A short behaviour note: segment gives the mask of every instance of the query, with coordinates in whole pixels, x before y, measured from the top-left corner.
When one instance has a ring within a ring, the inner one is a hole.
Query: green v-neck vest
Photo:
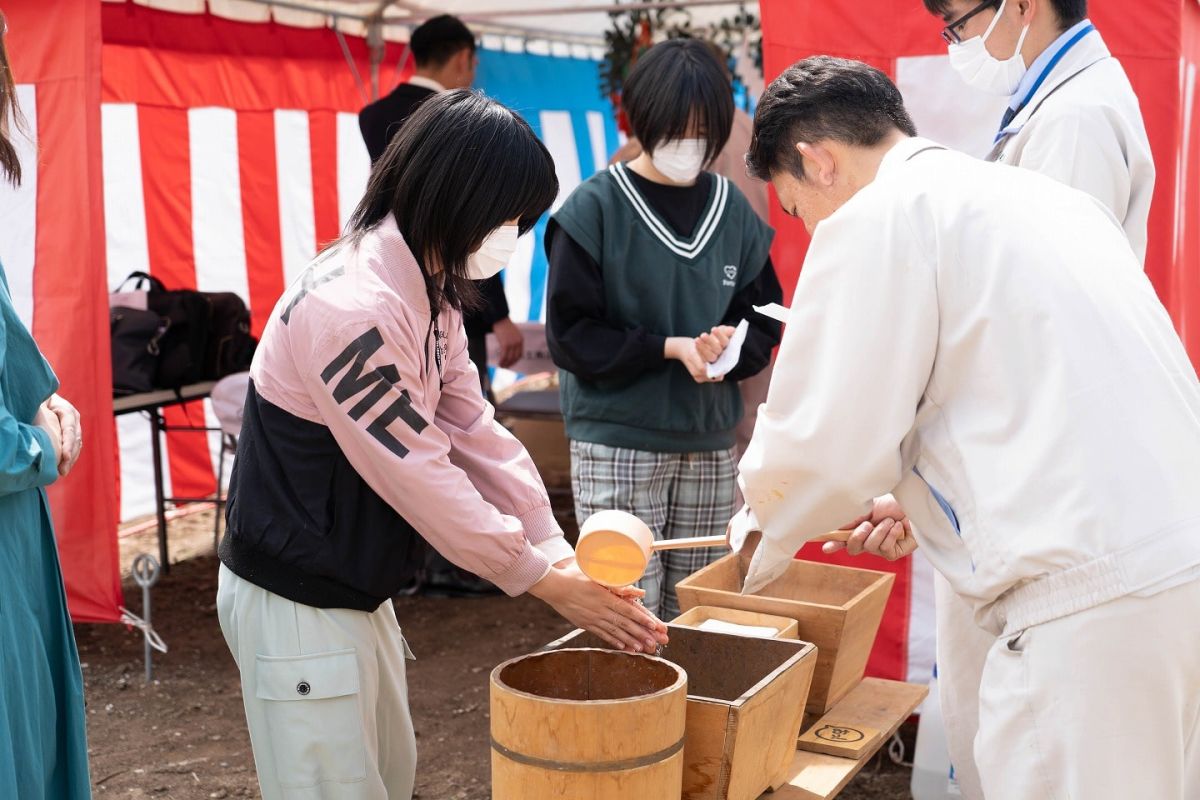
[[[695,336],[722,322],[734,295],[755,280],[766,261],[774,232],[758,218],[740,191],[723,176],[713,175],[708,202],[690,237],[681,236],[657,214],[638,190],[623,164],[615,164],[580,185],[553,216],[554,221],[600,265],[605,289],[605,323],[618,328],[641,327],[658,336]],[[576,440],[658,452],[697,452],[731,448],[744,409],[735,383],[697,384],[679,361],[670,360],[631,379],[587,381],[564,370],[560,372],[561,396],[567,436]]]

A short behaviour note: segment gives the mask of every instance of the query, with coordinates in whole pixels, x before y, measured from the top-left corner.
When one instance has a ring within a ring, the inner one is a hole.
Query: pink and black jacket
[[[480,396],[478,376],[468,357],[460,313],[449,310],[433,318],[420,268],[390,215],[356,244],[344,242],[318,257],[277,303],[255,356],[242,431],[229,492],[228,532],[219,549],[222,562],[237,575],[283,597],[312,606],[372,610],[406,585],[422,562],[420,536],[453,562],[491,581],[513,596],[524,592],[544,576],[552,564],[574,555],[552,514],[545,488],[524,447],[494,420],[492,407]]]

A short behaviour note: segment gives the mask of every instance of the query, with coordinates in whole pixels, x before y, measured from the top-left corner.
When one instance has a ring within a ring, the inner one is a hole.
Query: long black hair
[[[656,44],[639,58],[623,85],[622,104],[632,130],[646,152],[651,153],[666,141],[686,137],[693,124],[699,129],[696,137],[706,140],[705,165],[711,164],[724,147],[730,135],[734,111],[731,82],[727,68],[719,62],[708,45],[697,39],[679,38]]]
[[[9,64],[4,40],[7,29],[7,21],[0,12],[0,55],[0,178],[16,185],[21,184],[22,172],[15,145],[12,141],[12,129],[23,131],[24,121],[17,103],[14,79]]]
[[[481,245],[487,235],[510,220],[518,219],[521,234],[529,231],[557,197],[558,183],[551,155],[526,122],[513,111],[479,93],[461,89],[430,96],[404,124],[372,171],[366,192],[350,220],[348,238],[355,241],[391,213],[423,271],[432,310],[473,308],[479,295],[467,275],[467,256]]]

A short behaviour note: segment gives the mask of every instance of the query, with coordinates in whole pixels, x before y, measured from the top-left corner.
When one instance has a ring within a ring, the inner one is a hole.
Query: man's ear
[[[810,180],[820,185],[827,186],[832,186],[836,175],[836,163],[830,150],[822,144],[813,144],[805,142],[799,142],[794,145],[804,161],[804,174]]]

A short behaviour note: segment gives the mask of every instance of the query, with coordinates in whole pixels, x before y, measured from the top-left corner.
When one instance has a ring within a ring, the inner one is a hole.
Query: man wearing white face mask
[[[1147,223],[1155,179],[1155,168],[1138,100],[1119,61],[1112,57],[1099,32],[1087,18],[1087,0],[923,0],[927,9],[947,22],[942,34],[947,42],[952,66],[969,85],[983,92],[1010,97],[1009,108],[1001,120],[988,159],[1032,169],[1088,193],[1105,205],[1118,218],[1143,265],[1147,246]]]
[[[1011,98],[987,159],[1033,170],[1092,195],[1115,215],[1144,267],[1147,244],[1147,224],[1155,177],[1155,168],[1138,101],[1120,63],[1112,57],[1099,33],[1087,18],[1087,0],[924,0],[927,9],[942,17],[952,66],[968,84],[982,92]],[[983,797],[971,747],[978,727],[978,687],[991,637],[974,623],[972,610],[950,590],[947,581],[936,577],[939,686],[952,759],[959,784],[967,800]]]
[[[728,140],[734,106],[727,75],[706,45],[694,39],[663,42],[644,54],[626,81],[622,101],[635,136],[649,148],[627,163],[616,163],[578,187],[551,219],[546,235],[550,266],[547,312],[548,345],[561,374],[562,405],[572,456],[572,480],[577,518],[581,522],[596,510],[614,508],[638,515],[661,539],[721,534],[733,510],[736,491],[734,445],[744,407],[736,383],[763,370],[780,335],[780,325],[752,311],[752,306],[779,301],[782,293],[768,254],[773,233],[729,179],[704,171]],[[647,590],[646,607],[669,618],[679,612],[674,587],[677,581],[720,555],[716,550],[680,550],[654,556],[640,585]],[[739,349],[721,371],[708,371],[729,345]],[[745,319],[745,329],[733,345],[735,329]]]

